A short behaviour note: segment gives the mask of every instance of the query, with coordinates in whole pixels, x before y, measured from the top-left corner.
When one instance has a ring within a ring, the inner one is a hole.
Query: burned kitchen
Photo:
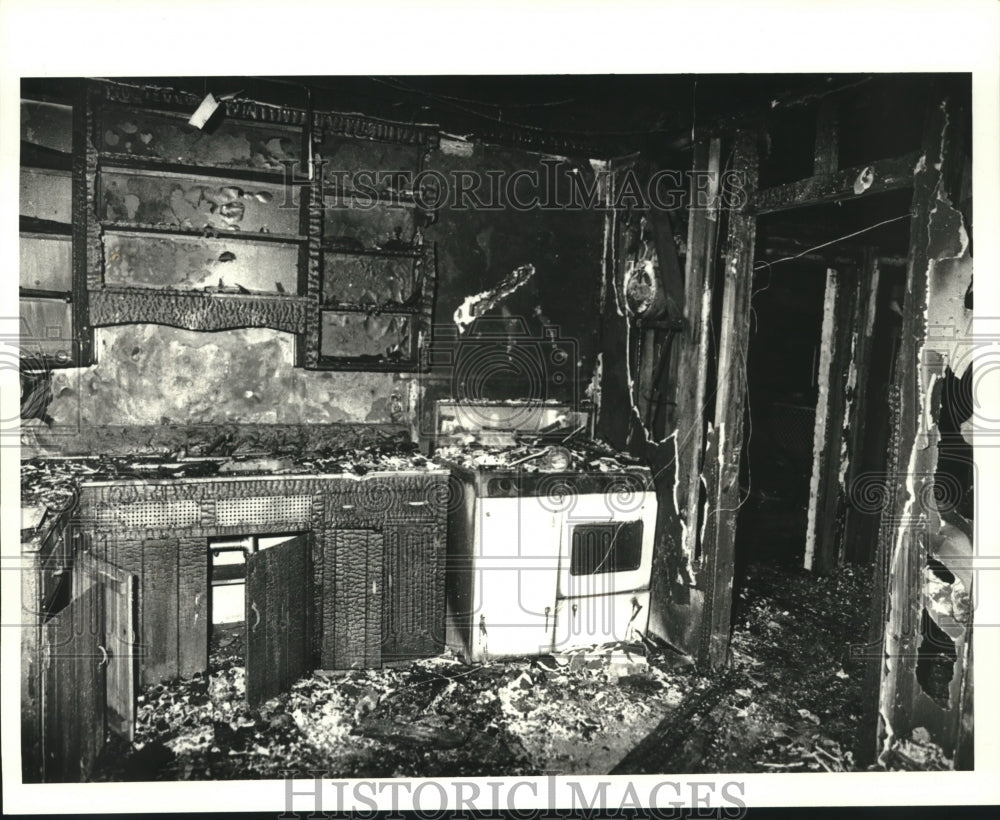
[[[974,429],[977,407],[972,363],[972,75],[876,74],[755,74],[22,78],[20,108],[20,756],[24,783],[275,779],[316,768],[341,778],[774,772],[973,770]]]

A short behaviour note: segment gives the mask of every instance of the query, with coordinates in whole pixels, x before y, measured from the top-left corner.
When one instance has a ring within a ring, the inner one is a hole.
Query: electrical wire
[[[772,262],[763,261],[754,266],[754,271],[758,270],[768,265],[768,267],[785,262],[794,260],[812,252],[868,232],[888,224],[912,217],[912,213],[908,212],[899,216],[882,221],[854,232],[837,238],[804,250],[797,254],[779,259]]]
[[[738,512],[749,498],[752,492],[752,475],[749,461],[753,427],[752,413],[750,409],[750,396],[747,359],[742,349],[740,355],[742,362],[744,374],[743,378],[744,382],[748,423],[748,432],[744,444],[748,469],[746,494],[734,509],[721,508],[713,511],[717,514],[725,512]],[[754,267],[754,271],[766,266],[770,269],[772,265],[787,261],[791,261],[811,252],[868,232],[884,225],[896,222],[911,217],[909,212],[902,215],[882,221],[852,233],[813,247],[793,256],[780,259],[773,262],[764,262]],[[751,294],[751,300],[755,294],[770,287],[770,276],[768,285],[761,289]],[[753,308],[751,304],[751,313]]]
[[[622,521],[618,525],[605,553],[603,558],[601,560],[589,574],[591,575],[598,574],[611,555],[618,537],[622,530],[626,522]]]

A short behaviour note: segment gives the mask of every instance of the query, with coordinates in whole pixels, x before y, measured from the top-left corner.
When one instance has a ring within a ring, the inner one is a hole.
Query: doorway
[[[820,262],[798,260],[782,265],[760,264],[755,272],[751,303],[750,341],[747,358],[747,398],[744,423],[745,435],[740,474],[741,500],[736,532],[736,556],[738,573],[750,559],[800,567],[804,557],[816,411],[826,269]]]
[[[800,208],[758,218],[748,351],[744,435],[740,466],[740,502],[735,540],[736,587],[743,581],[749,563],[828,571],[846,563],[869,564],[874,560],[880,510],[857,503],[865,481],[877,483],[884,472],[890,426],[887,409],[901,324],[906,258],[909,249],[910,191],[903,190],[855,201]]]

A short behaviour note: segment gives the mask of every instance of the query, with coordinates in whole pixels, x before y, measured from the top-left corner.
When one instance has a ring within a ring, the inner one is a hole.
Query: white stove
[[[590,425],[589,415],[559,404],[532,402],[478,403],[443,401],[436,405],[436,459],[451,468],[455,483],[448,526],[447,611],[447,645],[471,662],[506,656],[536,655],[616,640],[630,640],[646,628],[656,506],[650,470],[633,464],[582,434]]]

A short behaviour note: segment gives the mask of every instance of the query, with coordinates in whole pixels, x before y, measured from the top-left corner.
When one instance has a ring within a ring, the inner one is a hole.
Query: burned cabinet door
[[[100,640],[98,647],[105,672],[105,696],[107,728],[130,741],[134,739],[136,712],[136,684],[138,675],[137,628],[138,598],[138,580],[136,576],[89,553],[81,553],[77,558],[74,574],[74,597],[91,588],[99,588],[102,598]]]
[[[134,738],[136,713],[136,689],[137,671],[135,646],[136,642],[137,580],[135,576],[116,570],[114,576],[106,575],[107,581],[104,585],[105,615],[104,633],[108,655],[106,674],[107,727],[131,742]]]
[[[42,770],[40,774],[42,782],[79,782],[87,777],[104,744],[105,734],[105,670],[102,633],[104,592],[100,585],[94,583],[43,625],[41,653]]]
[[[247,700],[252,705],[256,705],[290,688],[294,682],[311,671],[311,600],[307,592],[311,587],[310,549],[307,535],[300,535],[288,542],[248,556],[245,592],[246,598],[246,680]]]
[[[402,524],[386,530],[383,586],[385,591],[382,612],[382,638],[381,659],[384,664],[434,656],[441,652],[444,645],[444,596],[443,535],[436,526]]]
[[[383,543],[382,532],[371,529],[332,529],[325,531],[321,557],[321,579],[322,634],[320,649],[320,664],[322,669],[378,668],[382,660]]]

